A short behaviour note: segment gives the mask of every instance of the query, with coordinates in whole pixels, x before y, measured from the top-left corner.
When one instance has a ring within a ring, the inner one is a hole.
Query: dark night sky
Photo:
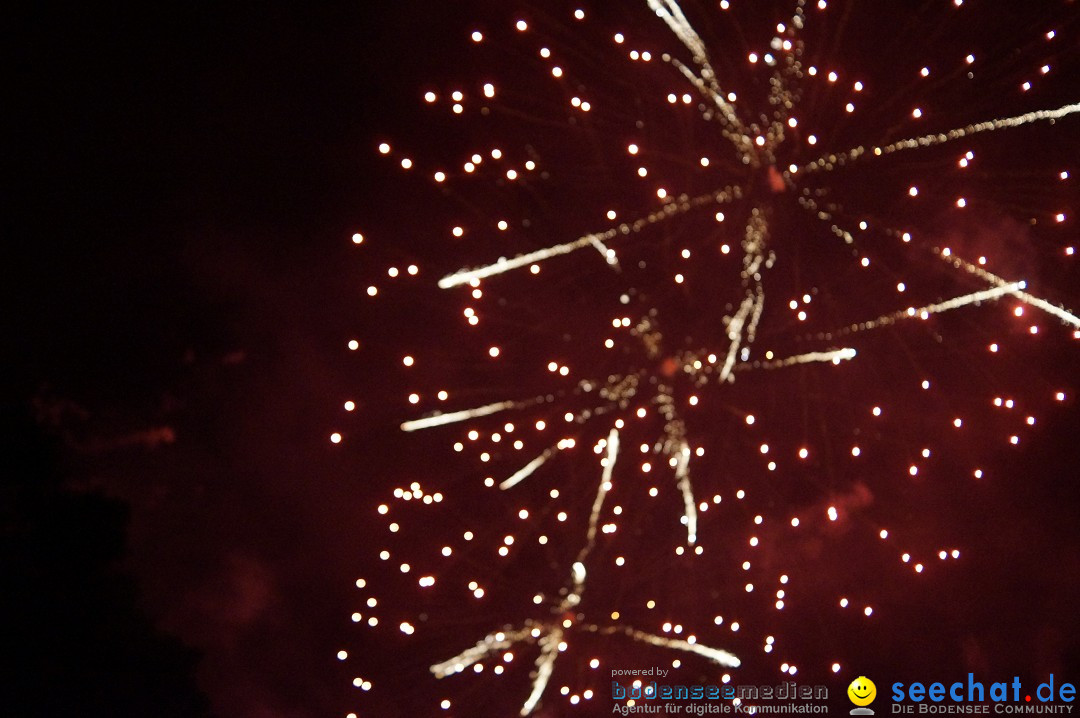
[[[352,706],[348,672],[333,657],[338,648],[355,645],[351,584],[365,560],[371,504],[360,481],[385,459],[329,450],[326,437],[348,392],[376,390],[378,377],[360,376],[341,346],[355,328],[355,308],[341,309],[363,280],[347,238],[380,204],[386,175],[372,150],[384,130],[416,131],[409,114],[427,71],[471,13],[457,4],[411,1],[397,5],[369,2],[306,7],[298,3],[194,4],[52,8],[23,3],[6,22],[8,136],[6,277],[0,288],[5,309],[4,401],[50,406],[49,430],[63,437],[62,466],[72,485],[121,499],[131,505],[125,566],[137,580],[140,604],[157,626],[202,652],[199,683],[219,715],[265,718],[341,715]],[[1041,482],[1023,501],[1057,507],[1038,533],[998,520],[1031,542],[1022,549],[997,537],[1026,569],[1004,590],[1022,597],[1032,584],[1049,593],[1040,627],[1068,620],[1080,565],[1075,529],[1076,489]],[[1075,475],[1075,418],[1068,418],[1033,446],[1059,478]],[[1001,648],[1023,632],[1014,615],[998,633],[987,627],[994,617],[973,612]],[[1061,638],[1072,645],[1060,651],[1078,668],[1075,621]],[[1030,562],[1031,555],[1054,554],[1060,573]],[[986,504],[998,508],[1012,499],[998,495]]]
[[[27,4],[7,24],[6,50],[14,76],[8,91],[9,138],[8,207],[8,270],[3,288],[5,312],[5,385],[16,402],[36,397],[65,408],[61,426],[69,447],[65,464],[73,482],[131,502],[128,563],[137,578],[145,608],[159,625],[202,651],[201,683],[221,715],[256,716],[338,715],[349,686],[332,656],[347,624],[358,537],[354,469],[335,462],[326,450],[326,428],[349,379],[338,350],[348,330],[336,310],[350,278],[344,241],[378,184],[367,171],[378,107],[403,91],[382,52],[413,23],[406,13],[383,17],[365,2],[313,9],[290,3],[53,8]],[[154,429],[174,431],[175,443],[154,444]]]

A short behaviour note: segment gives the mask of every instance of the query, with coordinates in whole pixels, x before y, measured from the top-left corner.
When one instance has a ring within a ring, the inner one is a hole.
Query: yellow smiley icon
[[[872,681],[864,676],[860,676],[850,683],[847,690],[848,696],[852,703],[858,706],[866,706],[873,702],[876,696],[876,686]]]

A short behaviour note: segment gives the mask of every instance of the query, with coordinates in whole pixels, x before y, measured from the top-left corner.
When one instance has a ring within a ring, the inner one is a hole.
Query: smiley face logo
[[[849,698],[854,705],[862,707],[866,706],[873,702],[876,696],[876,686],[871,680],[864,676],[859,676],[848,686],[847,693]]]

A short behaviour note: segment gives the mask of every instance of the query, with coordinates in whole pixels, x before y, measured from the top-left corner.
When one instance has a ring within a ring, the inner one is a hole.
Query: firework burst
[[[382,140],[377,152],[401,169],[373,231],[354,234],[369,281],[354,349],[372,374],[395,377],[344,408],[409,436],[379,441],[359,429],[335,431],[332,440],[391,454],[394,474],[372,480],[375,565],[360,581],[357,613],[379,655],[356,659],[356,686],[377,693],[385,655],[401,656],[399,694],[426,680],[438,683],[415,705],[470,715],[494,711],[585,710],[607,698],[611,670],[644,661],[693,671],[692,680],[727,684],[738,669],[760,680],[851,674],[866,657],[851,646],[881,639],[877,621],[905,624],[905,598],[979,549],[955,507],[978,506],[981,483],[1014,481],[1000,466],[1071,393],[1080,321],[1072,311],[1074,170],[1053,147],[1075,147],[1078,105],[1064,81],[1076,16],[1052,3],[1024,17],[981,15],[958,0],[914,13],[877,4],[795,2],[784,9],[646,0],[615,15],[579,7],[511,15],[495,9],[462,37],[462,50],[421,93],[425,127]]]

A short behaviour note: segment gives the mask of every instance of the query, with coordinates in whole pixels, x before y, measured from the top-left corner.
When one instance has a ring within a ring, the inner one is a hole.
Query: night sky
[[[438,698],[462,690],[461,706],[484,706],[482,681],[494,681],[497,710],[520,707],[533,657],[523,650],[514,678],[465,676],[435,685],[426,669],[518,617],[512,586],[539,577],[565,582],[566,564],[555,552],[484,573],[495,587],[491,603],[456,614],[448,599],[420,599],[387,577],[382,601],[432,612],[432,631],[411,644],[391,626],[373,632],[349,620],[362,606],[355,579],[387,572],[376,555],[388,535],[374,508],[407,478],[471,493],[486,472],[449,451],[456,434],[402,438],[397,425],[435,407],[407,405],[409,390],[460,389],[461,408],[548,391],[547,354],[606,373],[618,365],[582,347],[609,323],[622,282],[636,283],[644,305],[662,308],[677,346],[717,336],[715,307],[692,291],[674,292],[650,272],[614,277],[595,256],[543,268],[551,284],[492,284],[490,333],[476,339],[460,322],[465,293],[448,301],[430,286],[441,273],[501,256],[496,244],[447,242],[446,232],[458,216],[493,218],[504,195],[473,186],[452,197],[409,177],[375,149],[392,138],[435,162],[446,147],[468,146],[481,130],[424,112],[421,92],[489,73],[470,48],[469,31],[510,26],[512,10],[497,3],[408,3],[115,6],[68,9],[21,5],[7,21],[9,130],[4,334],[5,536],[12,609],[27,617],[14,645],[25,669],[6,689],[20,714],[151,715],[274,717],[433,715]],[[1007,366],[985,367],[988,341],[1027,341],[999,310],[987,323],[959,311],[915,336],[884,332],[860,348],[887,358],[832,384],[812,367],[765,385],[740,380],[691,435],[719,452],[750,408],[787,438],[842,446],[861,392],[873,391],[913,417],[922,405],[902,383],[926,370],[952,392],[948,410],[988,412],[981,385],[1070,396],[1043,413],[1020,447],[984,458],[1000,481],[961,487],[949,481],[901,489],[829,457],[770,494],[769,509],[818,507],[838,495],[857,511],[866,484],[917,544],[937,529],[964,546],[965,562],[917,582],[843,532],[771,547],[821,567],[812,595],[846,571],[876,586],[883,619],[872,628],[831,624],[808,607],[785,627],[796,650],[824,662],[825,643],[845,641],[867,674],[914,676],[927,664],[945,671],[1080,679],[1080,557],[1076,430],[1077,346],[1059,322],[1041,318],[1054,339],[1016,350]],[[876,176],[855,170],[832,185],[870,216],[899,217],[958,246],[1001,256],[997,269],[1036,278],[1051,300],[1078,309],[1077,270],[1056,248],[1076,240],[1076,218],[1051,238],[1017,220],[1054,207],[1076,212],[1080,122],[1072,117],[979,146],[989,160],[970,185],[981,214],[960,218],[935,205],[911,213],[882,199],[917,175],[938,176],[942,154]],[[993,62],[980,92],[952,94],[946,81],[925,93],[942,126],[1077,101],[1077,10],[1071,3],[1040,2],[1030,15],[972,2],[987,22],[971,30]],[[588,212],[612,204],[627,216],[656,198],[611,180],[631,165],[606,159],[604,128],[548,127],[548,96],[521,91],[523,113],[501,115],[504,140],[530,142],[552,175],[515,200],[515,211],[538,213],[521,252],[600,226]],[[900,306],[858,279],[846,258],[796,242],[806,218],[776,201],[780,283],[821,289],[821,329]],[[1042,13],[1062,21],[1056,71],[1033,98],[1018,97],[1009,59],[1011,34],[1038,35]],[[883,86],[902,87],[903,68],[890,69],[861,31],[874,26],[865,12],[845,26],[852,42],[823,49],[836,66],[876,68]],[[871,94],[866,122],[837,129],[837,144],[907,136],[889,112],[923,91]],[[493,536],[516,501],[481,493],[414,542],[417,549],[436,548],[472,514],[488,515]],[[664,132],[659,117],[647,132],[673,158],[720,147],[690,120]],[[426,285],[370,303],[362,290],[390,264],[419,263]],[[561,6],[530,9],[532,18],[568,29],[551,37],[587,67],[597,64]],[[678,499],[629,522],[640,535],[677,535]],[[569,500],[591,503],[595,464],[559,464]],[[888,467],[933,434],[919,426],[906,435],[877,434]],[[907,281],[931,301],[956,294],[928,261]],[[690,221],[639,256],[651,266],[704,229]],[[507,347],[508,363],[493,370],[468,354],[495,341]],[[670,161],[666,179],[700,189],[716,183]],[[1038,170],[1069,169],[1074,184],[1042,194]],[[400,356],[410,350],[436,368],[418,380],[401,371]],[[946,444],[950,471],[989,443]],[[668,559],[650,557],[639,582],[669,582]],[[596,648],[655,662],[665,654],[600,642]],[[950,40],[928,34],[917,48],[931,65]],[[790,11],[763,13],[742,27],[750,37]],[[791,326],[766,338],[780,349],[799,350]],[[752,448],[719,471],[757,471]],[[748,666],[746,680],[780,680],[764,663]],[[533,77],[513,64],[499,69],[506,85]],[[638,95],[632,80],[616,79],[612,95]],[[360,673],[376,688],[360,697],[351,682]],[[586,675],[570,665],[554,687]],[[371,246],[355,247],[349,238],[362,228]],[[570,709],[553,695],[546,715]],[[607,429],[591,428],[581,454]],[[357,400],[356,414],[343,415],[343,400]],[[742,54],[717,66],[741,68]],[[708,676],[704,662],[686,675]]]

